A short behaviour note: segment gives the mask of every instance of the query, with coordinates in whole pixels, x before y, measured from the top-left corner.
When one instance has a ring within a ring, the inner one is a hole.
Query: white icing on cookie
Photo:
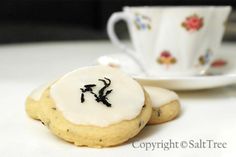
[[[39,101],[44,91],[54,82],[56,81],[54,80],[52,81],[51,81],[40,86],[32,91],[29,96],[30,98],[36,101]]]
[[[172,101],[177,100],[179,99],[178,95],[174,92],[169,90],[157,87],[154,87],[146,86],[144,87],[147,92],[148,93],[150,97],[152,102],[152,106],[155,108],[156,108],[171,102]]]
[[[124,120],[129,120],[133,119],[140,114],[145,99],[143,90],[141,86],[135,81],[130,77],[125,74],[118,69],[105,66],[93,66],[91,67],[81,68],[71,72],[67,74],[50,87],[50,94],[55,103],[57,107],[62,113],[66,119],[76,124],[87,125],[92,125],[101,127],[105,127],[110,125],[116,123],[120,122]],[[104,94],[105,92],[112,89],[111,93],[107,95],[107,100],[111,105],[111,107],[107,107],[104,103],[96,101],[94,95],[89,92],[84,92],[84,103],[81,102],[81,95],[82,93],[81,88],[85,89],[83,85],[94,84],[97,86],[92,87],[93,92],[98,95],[98,91],[105,86],[103,82],[97,79],[104,79],[104,77],[111,79],[111,84],[106,88]]]

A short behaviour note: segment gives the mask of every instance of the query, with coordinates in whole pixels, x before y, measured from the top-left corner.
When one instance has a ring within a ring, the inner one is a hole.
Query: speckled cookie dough
[[[25,107],[27,113],[31,118],[35,119],[39,119],[38,115],[41,110],[42,109],[38,106],[40,106],[40,102],[39,104],[42,95],[45,90],[56,81],[54,79],[53,81],[49,81],[49,82],[44,84],[33,90],[27,98],[25,103],[26,107],[26,109]]]
[[[95,67],[82,68],[69,73],[44,90],[41,96],[40,100],[32,102],[30,97],[27,99],[26,108],[27,113],[33,118],[41,120],[43,124],[49,128],[54,134],[61,138],[78,146],[99,147],[106,147],[118,145],[126,141],[139,133],[149,120],[152,112],[151,102],[148,95],[138,83],[128,76],[124,74],[117,69],[103,66],[93,66]]]
[[[148,93],[150,97],[152,104],[152,108],[153,108],[151,117],[148,123],[149,124],[158,124],[162,123],[175,119],[180,113],[180,111],[181,109],[178,95],[174,92],[169,90],[157,87],[153,87],[145,86],[144,88]]]
[[[40,108],[39,107],[39,101],[36,101],[31,98],[32,97],[27,97],[25,104],[26,108],[25,108],[27,113],[31,118],[35,119],[39,119],[39,116],[38,118]]]
[[[138,134],[146,124],[149,120],[152,112],[152,109],[148,95],[145,92],[145,102],[142,109],[140,114],[133,119],[129,120],[124,120],[120,122],[110,125],[106,127],[101,127],[89,125],[80,125],[72,123],[64,118],[62,114],[56,107],[53,101],[49,95],[49,90],[46,90],[43,96],[41,103],[43,104],[42,107],[43,112],[41,112],[40,119],[54,134],[61,138],[78,146],[99,147],[106,147],[118,145],[124,142]]]

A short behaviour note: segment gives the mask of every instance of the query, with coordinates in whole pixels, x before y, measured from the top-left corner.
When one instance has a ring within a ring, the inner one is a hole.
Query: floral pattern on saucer
[[[193,14],[193,15],[186,17],[185,21],[181,24],[183,28],[184,28],[188,31],[193,32],[200,30],[203,26],[204,25],[204,21],[202,17],[200,17],[196,14]]]

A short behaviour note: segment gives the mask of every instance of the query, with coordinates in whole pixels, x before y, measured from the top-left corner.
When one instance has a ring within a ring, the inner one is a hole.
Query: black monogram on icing
[[[111,84],[111,80],[108,78],[104,77],[104,79],[99,79],[97,80],[103,82],[104,86],[97,92],[99,93],[94,93],[93,88],[94,86],[95,88],[96,84],[92,84],[84,85],[84,88],[80,88],[81,92],[82,92],[81,95],[81,102],[82,104],[85,100],[85,95],[83,95],[87,92],[88,92],[94,95],[95,99],[97,102],[101,102],[108,107],[109,107],[113,106],[108,102],[108,100],[107,96],[113,91],[112,89],[108,90],[107,89],[110,85]]]

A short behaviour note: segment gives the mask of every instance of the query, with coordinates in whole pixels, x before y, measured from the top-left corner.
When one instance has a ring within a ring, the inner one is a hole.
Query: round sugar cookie
[[[41,120],[55,135],[78,146],[99,147],[106,147],[121,144],[139,133],[149,120],[152,112],[151,102],[148,95],[138,83],[118,69],[104,66],[93,66],[75,70],[67,74],[57,81],[44,91],[39,102],[40,111],[37,118]]]
[[[180,104],[178,95],[174,92],[169,90],[157,87],[144,86],[145,89],[149,95],[152,103],[152,114],[148,124],[158,124],[166,122],[172,120],[178,116],[180,112]]]
[[[52,83],[56,81],[54,80],[55,81],[50,81],[47,83],[43,84],[37,88],[33,90],[27,98],[25,103],[26,107],[26,109],[25,107],[27,113],[31,118],[35,119],[39,119],[39,117],[38,116],[41,108],[39,107],[40,103],[39,104],[42,95],[45,90],[52,84],[54,84]]]

